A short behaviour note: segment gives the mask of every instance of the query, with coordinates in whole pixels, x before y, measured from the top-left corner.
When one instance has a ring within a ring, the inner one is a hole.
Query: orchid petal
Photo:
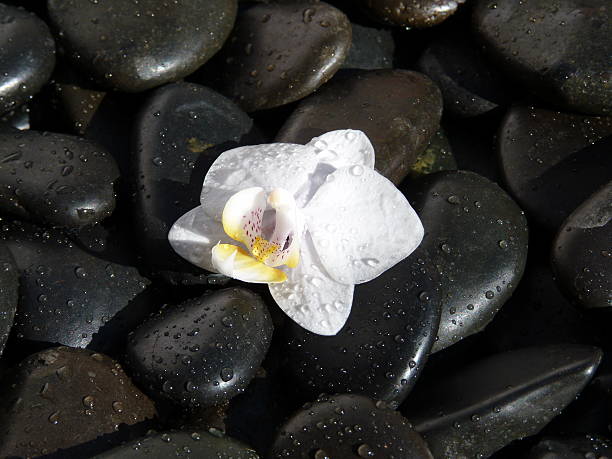
[[[284,282],[287,278],[286,274],[282,271],[268,266],[249,255],[245,250],[237,246],[230,244],[218,244],[212,248],[212,255],[211,259],[216,271],[229,277],[246,282],[257,283],[275,283]]]
[[[366,282],[373,279],[405,258],[417,248],[423,237],[424,231],[421,221],[406,199],[389,180],[371,169],[358,165],[340,169],[330,175],[326,181],[315,194],[304,211],[306,222],[319,257],[331,278],[339,282],[355,284]]]
[[[241,189],[253,187],[261,187],[268,192],[276,188],[282,188],[293,194],[309,181],[309,177],[316,167],[317,163],[317,158],[312,148],[296,144],[283,144],[280,143],[241,147],[227,151],[220,155],[210,168],[205,178],[201,195],[201,204],[205,207],[205,211],[213,218],[220,220],[223,209],[229,198]]]
[[[301,261],[295,269],[288,270],[286,282],[269,285],[270,291],[274,299],[281,309],[292,319],[302,327],[314,333],[322,335],[335,335],[342,329],[350,313],[353,296],[354,286],[339,283],[329,277],[319,260],[310,240],[307,236],[302,240]]]
[[[375,156],[374,149],[369,139],[362,131],[356,130],[336,130],[324,134],[311,140],[307,145],[315,149],[318,161],[329,164],[337,169],[357,164],[373,169],[374,168]]]
[[[256,238],[260,236],[263,214],[267,206],[265,193],[261,187],[252,187],[240,191],[230,197],[226,203],[222,213],[222,224],[225,231],[231,238],[237,241],[242,242],[251,249],[255,243]]]
[[[195,265],[210,271],[216,271],[211,261],[211,251],[214,246],[220,242],[227,242],[232,241],[225,233],[220,222],[214,220],[204,212],[202,206],[198,206],[180,217],[173,225],[169,232],[168,237],[169,242],[173,249],[177,253],[183,258]]]

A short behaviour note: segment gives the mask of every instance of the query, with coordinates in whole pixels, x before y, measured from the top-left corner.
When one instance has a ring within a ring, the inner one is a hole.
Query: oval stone
[[[32,131],[19,131],[0,132],[0,211],[11,213],[21,218],[31,219],[46,224],[71,228],[76,228],[99,222],[110,215],[115,207],[114,183],[119,178],[119,170],[114,160],[104,149],[82,138],[60,134]]]
[[[128,364],[135,377],[152,397],[168,400],[184,408],[193,409],[216,405],[228,400],[244,390],[256,373],[269,347],[273,329],[272,321],[265,305],[257,295],[245,289],[233,288],[210,293],[175,306],[166,307],[143,324],[130,336],[127,349]]]
[[[376,402],[364,396],[342,394],[330,396],[322,396],[313,403],[307,403],[283,424],[268,456],[272,459],[292,458],[309,459],[371,457],[426,459],[434,459],[428,447],[419,434],[413,430],[409,422],[396,411],[392,410],[383,402]]]
[[[226,39],[233,26],[237,9],[237,0],[194,0],[169,3],[162,0],[143,0],[135,2],[120,0],[90,1],[68,0],[48,0],[47,5],[50,19],[57,30],[57,35],[72,63],[93,81],[106,87],[128,92],[142,91],[183,77],[195,71],[219,50]]]
[[[14,325],[14,333],[18,339],[43,343],[58,343],[74,347],[88,347],[105,352],[122,344],[128,331],[146,316],[152,300],[143,292],[150,282],[141,276],[136,268],[127,264],[125,259],[118,259],[112,262],[88,253],[74,244],[64,233],[17,222],[9,222],[5,220],[1,237],[13,255],[21,277],[19,306]]]
[[[298,386],[304,393],[313,397],[322,392],[329,393],[344,392],[359,393],[397,405],[406,397],[420,375],[434,341],[439,322],[439,305],[441,300],[436,271],[432,256],[421,246],[408,257],[370,282],[355,286],[353,301],[350,315],[345,325],[339,333],[333,336],[320,336],[307,331],[292,322],[287,324],[285,332],[287,343],[287,366]]]
[[[360,2],[373,18],[384,23],[397,26],[418,27],[416,28],[430,27],[441,23],[454,13],[457,9],[466,0],[360,0]]]
[[[441,277],[441,287],[443,291],[441,317],[437,340],[433,348],[434,352],[445,348],[470,335],[482,330],[511,295],[522,276],[527,256],[528,233],[526,220],[520,208],[498,185],[475,173],[466,171],[447,171],[425,176],[407,185],[406,191],[425,228],[425,235],[421,245],[434,255],[433,262]]]
[[[208,88],[192,83],[174,83],[155,90],[145,102],[136,118],[133,151],[132,179],[134,183],[133,206],[133,225],[137,235],[142,255],[146,261],[148,270],[172,283],[206,283],[210,278],[203,270],[192,265],[177,255],[168,242],[168,232],[175,221],[184,214],[200,204],[200,194],[205,176],[209,168],[222,152],[246,143],[261,143],[254,133],[252,120],[227,98]]]
[[[30,457],[48,454],[94,440],[99,436],[115,432],[120,424],[124,424],[123,429],[155,417],[155,406],[128,378],[119,364],[102,354],[84,350],[65,347],[57,347],[40,352],[29,357],[18,365],[4,382],[2,389],[3,396],[0,400],[0,457]],[[91,457],[88,455],[72,455],[58,453],[58,457]],[[112,436],[107,436],[107,441],[111,440]]]
[[[404,178],[418,161],[420,155],[438,129],[442,111],[442,97],[439,89],[428,77],[415,72],[403,70],[342,71],[315,94],[302,102],[285,123],[277,136],[276,141],[305,144],[313,138],[329,131],[341,129],[354,129],[363,131],[372,142],[376,153],[376,170],[397,184]]]
[[[612,239],[612,226],[609,222],[612,218],[612,181],[592,195],[571,214],[561,227],[553,244],[552,259],[552,264],[557,276],[558,286],[576,303],[587,308],[612,307],[612,249],[609,244]]]
[[[21,8],[0,4],[0,114],[15,108],[32,97],[47,81],[50,77],[55,64],[55,45],[49,29],[46,24],[35,15]]]
[[[1,357],[13,323],[18,301],[19,277],[18,271],[13,258],[5,243],[0,241],[0,355]]]
[[[302,1],[283,4],[256,4],[240,12],[231,36],[216,60],[220,67],[216,71],[219,76],[218,87],[221,92],[234,100],[246,111],[251,111],[277,107],[300,99],[313,92],[334,75],[348,55],[351,43],[351,25],[347,17],[339,10],[323,2],[311,2]]]
[[[597,348],[579,345],[554,345],[521,349],[495,355],[475,363],[441,380],[428,384],[418,395],[408,400],[402,410],[418,432],[422,433],[436,458],[451,459],[462,457],[488,457],[512,441],[538,432],[576,397],[593,376],[602,358],[602,351]]]
[[[507,113],[501,124],[498,140],[499,157],[504,180],[508,188],[533,221],[550,231],[556,231],[568,215],[595,191],[609,181],[612,168],[612,157],[610,153],[612,146],[612,118],[590,117],[529,107],[513,107]]]
[[[610,3],[606,0],[573,0],[553,1],[547,0],[509,1],[479,0],[474,2],[473,21],[475,32],[487,50],[503,69],[529,87],[534,93],[556,105],[575,111],[593,114],[609,114],[612,110],[612,92],[610,88],[610,56],[612,52],[612,23]]]

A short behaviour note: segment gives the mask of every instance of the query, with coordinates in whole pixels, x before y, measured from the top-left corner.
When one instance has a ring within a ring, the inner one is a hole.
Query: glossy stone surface
[[[408,421],[396,411],[392,410],[383,402],[376,402],[363,396],[342,394],[344,395],[322,396],[313,403],[309,403],[299,410],[282,425],[268,457],[278,459],[287,457],[304,459],[332,457],[336,458],[383,457],[391,459],[409,458],[414,459],[434,459],[420,435],[413,430]]]
[[[55,45],[49,29],[45,23],[32,13],[20,8],[0,4],[0,60],[1,64],[0,73],[0,114],[15,108],[32,97],[47,81],[50,77],[55,64]]]
[[[351,24],[352,32],[352,40],[350,50],[348,55],[341,68],[370,70],[374,69],[393,68],[393,57],[395,49],[395,44],[392,36],[390,32],[386,30],[362,26],[358,24]]]
[[[435,458],[487,457],[514,440],[536,434],[555,416],[576,397],[592,377],[602,357],[601,349],[579,345],[553,345],[544,347],[525,348],[491,356],[455,373],[429,386],[406,402],[402,410],[404,414],[424,436]]]
[[[457,34],[439,38],[429,45],[419,59],[417,66],[418,70],[429,76],[441,89],[444,100],[444,110],[453,115],[461,117],[470,117],[484,114],[510,102],[511,85],[506,83],[502,75],[486,61],[477,46],[461,35]]]
[[[302,102],[288,119],[277,136],[278,142],[306,143],[312,138],[328,131],[340,129],[355,129],[363,131],[372,142],[376,153],[376,169],[396,184],[406,176],[418,161],[420,155],[438,129],[442,110],[442,98],[439,90],[429,78],[419,73],[403,70],[342,71],[315,94]]]
[[[457,164],[452,152],[452,148],[446,135],[443,129],[439,129],[433,136],[428,146],[418,155],[417,159],[409,171],[408,177],[415,178],[432,173],[448,170],[457,170]]]
[[[535,445],[530,452],[528,459],[599,459],[612,456],[612,445],[608,439],[592,435],[588,434],[569,438],[546,438],[542,440]]]
[[[97,145],[78,137],[60,134],[32,131],[18,131],[0,132],[0,210],[20,217],[51,225],[76,228],[101,221],[112,213],[115,207],[114,183],[120,177],[116,163],[106,151]]]
[[[310,3],[303,1],[284,4],[256,4],[240,12],[230,38],[219,55],[217,60],[220,65],[216,72],[219,77],[217,84],[220,91],[237,102],[246,112],[280,106],[301,99],[314,91],[333,76],[347,57],[351,43],[351,25],[347,17],[339,10],[323,2]]]
[[[498,185],[475,173],[464,171],[449,171],[429,175],[408,184],[406,191],[425,228],[425,235],[421,245],[435,255],[433,262],[440,275],[443,293],[440,326],[433,351],[439,351],[474,333],[483,329],[513,292],[521,277],[526,263],[528,236],[526,219],[518,206]]]
[[[612,42],[609,38],[612,34],[611,8],[608,0],[534,0],[527,2],[515,2],[478,0],[474,2],[473,21],[475,31],[488,52],[506,71],[529,87],[538,96],[569,110],[593,114],[609,114],[612,109],[612,93],[610,89],[610,55],[612,51]]]
[[[128,331],[146,315],[148,303],[142,304],[139,297],[150,282],[138,273],[137,269],[126,264],[125,260],[109,261],[91,254],[78,247],[62,232],[40,228],[25,224],[4,221],[3,231],[0,236],[4,241],[14,258],[21,277],[19,308],[15,319],[14,330],[17,338],[37,342],[62,344],[74,347],[90,347],[97,350],[106,350],[121,343]]]
[[[19,277],[18,271],[13,258],[5,243],[0,242],[0,355],[1,357],[12,326],[17,306],[18,299]]]
[[[133,385],[119,364],[104,355],[84,350],[65,347],[57,347],[34,354],[19,364],[3,384],[0,406],[0,455],[4,457],[25,456],[29,457],[52,453],[59,449],[68,448],[95,439],[104,434],[112,433],[122,424],[133,425],[154,417],[155,411],[153,403]]]
[[[259,457],[254,450],[229,437],[225,436],[217,430],[211,429],[211,432],[205,430],[181,431],[173,431],[152,434],[132,442],[127,443],[95,457],[101,459],[125,459],[145,457],[155,459],[165,459],[170,457],[215,458],[250,459],[255,459]]]
[[[93,81],[106,87],[129,92],[142,91],[183,77],[191,73],[213,56],[222,46],[233,26],[237,7],[237,0],[194,0],[169,3],[162,0],[143,0],[136,2],[126,2],[122,0],[89,1],[77,0],[48,0],[47,4],[50,19],[57,30],[57,35],[71,62]]]
[[[576,209],[568,218],[561,227],[553,244],[552,257],[552,265],[555,270],[560,288],[576,303],[587,308],[598,308],[612,306],[612,253],[610,245],[612,238],[612,226],[609,222],[612,218],[612,181],[599,190]]]
[[[397,26],[404,26],[421,28],[434,26],[442,22],[454,13],[457,9],[466,0],[360,0],[360,2],[374,18],[384,23]]]
[[[612,118],[589,117],[528,107],[514,107],[509,110],[501,124],[498,143],[500,163],[504,179],[508,188],[531,219],[548,230],[556,231],[568,215],[595,191],[610,180],[609,172],[612,168],[612,156],[610,152],[612,145]]]
[[[188,409],[193,409],[220,404],[243,391],[257,371],[269,347],[273,329],[272,321],[265,305],[258,296],[245,289],[233,288],[214,292],[175,306],[166,307],[138,328],[129,338],[127,352],[129,367],[135,377],[151,396],[169,400],[173,403]]]
[[[204,178],[210,166],[222,152],[246,143],[261,143],[252,132],[253,124],[251,119],[229,100],[214,91],[199,85],[187,83],[175,83],[160,88],[151,94],[141,109],[136,119],[134,140],[133,175],[134,185],[133,225],[138,238],[141,252],[150,270],[172,283],[206,283],[208,278],[203,270],[190,264],[175,253],[168,242],[167,236],[172,225],[179,217],[200,204],[200,194]]]
[[[322,336],[311,333],[293,323],[287,323],[286,333],[287,345],[287,366],[299,388],[313,397],[320,393],[354,392],[397,404],[405,398],[415,383],[422,370],[434,341],[439,322],[439,305],[441,300],[436,271],[431,255],[421,246],[407,258],[372,281],[355,287],[351,313],[343,329],[336,336]]]

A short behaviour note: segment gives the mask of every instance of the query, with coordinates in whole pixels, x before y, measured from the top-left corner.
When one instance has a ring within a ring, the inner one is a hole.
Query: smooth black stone
[[[527,222],[520,208],[498,185],[475,173],[464,171],[448,171],[425,176],[408,184],[405,192],[420,217],[425,229],[425,235],[422,244],[434,257],[432,261],[440,275],[443,293],[440,326],[437,340],[433,347],[433,352],[443,349],[472,334],[479,332],[489,323],[496,313],[513,292],[521,277],[526,263],[528,238]]]
[[[442,99],[439,89],[429,78],[419,73],[403,70],[346,70],[339,74],[315,94],[302,102],[286,122],[277,136],[278,142],[306,143],[311,139],[331,130],[344,129],[355,129],[363,131],[372,142],[376,153],[376,170],[397,184],[415,167],[420,167],[418,163],[419,157],[438,129],[442,110]]]
[[[253,130],[253,121],[229,100],[214,91],[199,85],[187,83],[176,83],[157,89],[146,102],[137,116],[135,128],[133,164],[134,200],[133,224],[140,243],[140,251],[146,261],[148,269],[172,283],[206,283],[210,278],[203,270],[190,264],[174,252],[166,238],[173,223],[184,214],[200,204],[200,194],[204,178],[210,166],[222,152],[244,144],[263,143]]]
[[[395,44],[392,36],[390,32],[385,30],[362,26],[357,24],[352,24],[352,38],[351,47],[348,55],[341,68],[370,70],[374,69],[393,68],[393,57],[395,49]]]
[[[272,321],[265,305],[260,297],[245,289],[233,288],[214,292],[175,306],[166,307],[138,328],[129,338],[127,350],[128,365],[134,376],[153,397],[167,400],[188,410],[221,404],[242,392],[255,375],[269,347],[273,329]]]
[[[444,131],[440,128],[433,136],[428,146],[418,155],[417,159],[410,169],[408,176],[411,178],[415,178],[432,173],[448,170],[457,170],[457,164],[452,152],[452,149],[449,140]]]
[[[409,422],[396,411],[392,410],[383,402],[376,402],[364,396],[342,394],[344,395],[322,396],[313,403],[308,403],[283,424],[268,456],[271,459],[282,458],[321,459],[330,457],[344,459],[362,457],[382,457],[392,459],[408,458],[415,459],[434,459],[427,445],[418,433],[413,430]]]
[[[96,350],[108,352],[122,343],[127,332],[143,319],[149,311],[152,302],[145,290],[149,281],[138,273],[137,269],[120,260],[111,262],[90,254],[79,248],[63,233],[16,222],[9,223],[5,222],[1,236],[13,255],[21,277],[19,305],[14,325],[14,333],[18,339],[46,343],[57,343],[74,347],[88,347]]]
[[[403,26],[421,28],[434,26],[442,22],[452,15],[465,0],[360,0],[360,2],[373,18],[383,23],[396,26]]]
[[[0,131],[12,131],[13,128],[17,129],[22,130],[30,129],[30,109],[27,104],[23,104],[16,108],[7,112],[0,117]]]
[[[545,254],[534,261],[530,261],[520,282],[512,297],[507,301],[484,332],[485,347],[499,352],[523,347],[565,343],[580,344],[588,344],[603,347],[607,342],[606,321],[573,307],[561,292],[555,279]],[[548,244],[544,247],[548,250]]]
[[[612,306],[612,252],[610,245],[612,234],[612,182],[611,182],[595,193],[576,209],[567,219],[561,227],[553,244],[552,257],[552,264],[557,276],[559,285],[569,296],[574,302],[586,308],[599,308]]]
[[[55,64],[55,45],[49,29],[45,23],[32,13],[20,8],[0,4],[0,60],[1,64],[0,77],[0,114],[4,113],[29,100],[47,81],[50,77]]]
[[[530,452],[528,459],[604,459],[612,456],[612,444],[609,439],[586,434],[581,436],[568,438],[564,437],[560,438],[546,438],[540,441]]]
[[[194,0],[170,3],[162,0],[143,0],[136,2],[126,2],[122,0],[89,1],[85,0],[48,0],[47,5],[50,18],[56,30],[58,38],[71,62],[93,81],[105,87],[128,92],[138,92],[178,79],[190,74],[212,57],[221,47],[232,29],[237,11],[237,0]]]
[[[0,133],[0,211],[11,213],[21,218],[31,219],[41,223],[57,226],[76,228],[99,222],[110,215],[115,207],[114,183],[120,177],[116,163],[106,151],[97,145],[81,138],[60,134],[32,131],[16,131]]]
[[[13,323],[18,301],[19,277],[18,271],[14,260],[10,252],[4,243],[0,241],[0,355],[1,357]]]
[[[215,430],[207,431],[194,430],[189,432],[185,431],[170,431],[162,433],[156,433],[118,447],[94,457],[100,459],[124,459],[145,457],[155,459],[166,459],[170,457],[188,457],[205,459],[212,458],[255,459],[259,457],[253,449]]]
[[[339,10],[325,3],[299,1],[285,4],[256,4],[240,12],[230,38],[216,59],[219,66],[215,71],[218,77],[216,85],[221,92],[235,100],[246,112],[277,107],[300,99],[313,92],[333,76],[347,57],[351,43],[351,25],[347,17]]]
[[[427,75],[440,87],[443,96],[445,112],[460,117],[471,117],[484,114],[510,102],[509,86],[495,69],[487,63],[482,54],[475,45],[465,39],[463,33],[439,38],[431,43],[421,56],[417,64],[418,70]]]
[[[3,382],[0,404],[0,457],[30,457],[53,453],[60,449],[72,447],[95,439],[101,435],[115,432],[121,424],[131,426],[155,417],[155,406],[139,389],[134,386],[119,364],[104,355],[80,349],[60,347],[46,350],[32,355],[18,365]],[[59,454],[64,458],[70,456]]]
[[[504,179],[509,190],[534,222],[551,231],[556,231],[568,215],[595,191],[609,181],[612,168],[612,156],[610,152],[612,145],[612,118],[598,118],[557,112],[529,107],[514,107],[509,110],[501,124],[498,145],[500,163]]]
[[[533,0],[526,2],[479,0],[474,2],[473,17],[474,28],[485,48],[503,69],[530,88],[534,93],[556,105],[574,111],[595,114],[609,114],[612,110],[612,93],[609,86],[612,25],[608,0]]]
[[[426,388],[416,396],[409,398],[403,407],[404,414],[423,435],[436,458],[487,457],[514,440],[538,433],[545,425],[570,403],[591,379],[601,360],[602,352],[597,348],[579,345],[553,345],[551,346],[526,348],[495,355],[465,368]]]
[[[422,371],[434,341],[439,324],[441,295],[438,285],[437,273],[431,255],[421,246],[407,258],[368,283],[355,286],[353,302],[350,315],[345,325],[336,336],[320,336],[307,331],[294,323],[288,323],[285,331],[287,343],[287,367],[293,376],[296,384],[304,393],[313,397],[322,392],[331,393],[347,392],[364,394],[375,399],[398,404],[408,395]]]

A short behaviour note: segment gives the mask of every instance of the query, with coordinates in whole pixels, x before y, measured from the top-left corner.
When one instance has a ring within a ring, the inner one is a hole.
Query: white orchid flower
[[[170,243],[178,254],[199,267],[247,282],[268,283],[271,294],[282,310],[305,329],[320,335],[335,335],[343,328],[351,310],[354,285],[370,281],[408,256],[421,242],[424,232],[420,219],[401,192],[388,180],[374,170],[374,150],[367,136],[359,130],[330,131],[305,145],[279,143],[241,147],[224,152],[212,165],[205,178],[201,195],[201,205],[185,214],[175,222],[168,235]]]

